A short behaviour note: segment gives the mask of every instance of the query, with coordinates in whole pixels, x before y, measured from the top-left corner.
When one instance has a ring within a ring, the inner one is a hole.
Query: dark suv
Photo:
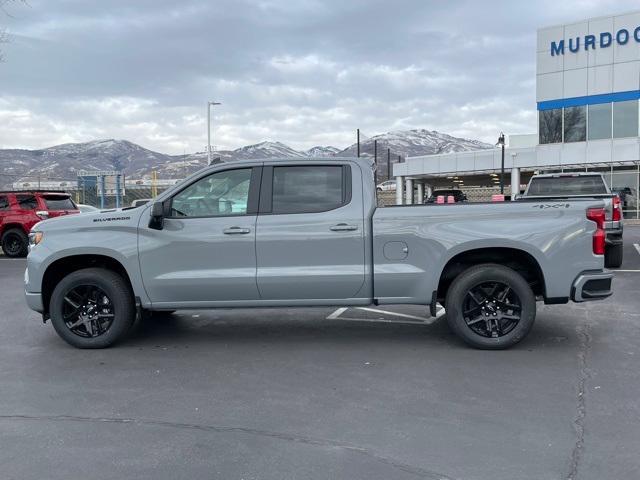
[[[79,212],[69,193],[60,191],[0,191],[0,241],[4,254],[9,257],[25,257],[28,252],[28,235],[33,225],[45,219]]]
[[[449,196],[453,196],[455,203],[463,202],[467,201],[467,197],[465,193],[458,189],[444,189],[440,190],[434,190],[430,196],[425,196],[425,199],[424,203],[435,203],[438,196],[443,196],[446,202]]]

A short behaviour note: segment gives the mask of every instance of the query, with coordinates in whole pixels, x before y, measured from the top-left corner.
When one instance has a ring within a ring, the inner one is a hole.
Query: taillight
[[[596,230],[593,235],[593,253],[597,255],[604,255],[605,251],[605,239],[606,237],[604,229],[605,217],[605,208],[589,208],[586,215],[588,219],[595,222],[597,226]]]
[[[621,208],[621,201],[619,196],[615,195],[613,198],[613,207],[612,220],[615,221],[620,221],[622,217]]]

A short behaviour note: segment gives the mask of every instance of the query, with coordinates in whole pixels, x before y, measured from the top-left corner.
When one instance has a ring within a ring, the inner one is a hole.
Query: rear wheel
[[[73,272],[62,279],[53,291],[50,303],[50,316],[56,332],[68,343],[77,348],[105,348],[120,340],[129,330],[135,318],[135,305],[133,296],[127,283],[121,276],[109,270],[98,268],[90,268]]]
[[[497,264],[484,264],[469,268],[456,278],[449,289],[446,299],[447,321],[454,332],[464,341],[471,346],[482,349],[503,349],[508,348],[522,340],[530,331],[534,323],[536,311],[535,297],[526,280],[514,270]]]
[[[13,228],[4,233],[1,240],[3,253],[8,257],[15,258],[28,256],[28,237],[21,229]]]
[[[623,244],[613,245],[605,249],[605,268],[618,268],[622,265],[623,259]]]

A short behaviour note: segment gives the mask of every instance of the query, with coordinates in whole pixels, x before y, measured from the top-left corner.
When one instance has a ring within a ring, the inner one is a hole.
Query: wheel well
[[[86,268],[102,268],[113,271],[122,277],[127,283],[131,291],[133,291],[130,279],[126,270],[120,262],[111,257],[100,255],[76,255],[60,259],[52,263],[47,269],[44,274],[42,284],[42,296],[45,313],[48,313],[49,303],[53,291],[58,283],[66,276],[72,272]]]
[[[21,231],[26,234],[24,227],[21,224],[17,223],[11,223],[9,224],[3,224],[0,233],[2,235],[9,230],[18,228]]]
[[[446,297],[447,292],[454,279],[465,270],[475,265],[486,263],[495,263],[509,267],[521,274],[528,282],[536,296],[545,296],[545,283],[541,268],[535,258],[525,251],[511,248],[481,248],[463,252],[450,259],[445,266],[440,277],[437,294],[438,301],[442,302]]]

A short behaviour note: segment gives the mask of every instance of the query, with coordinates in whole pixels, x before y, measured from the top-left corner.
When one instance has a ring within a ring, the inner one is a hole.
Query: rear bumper
[[[611,285],[613,277],[613,273],[605,270],[594,270],[580,273],[574,281],[571,290],[571,299],[575,302],[581,302],[604,299],[612,295]]]
[[[26,302],[29,308],[39,313],[43,313],[44,311],[41,293],[34,293],[25,291],[25,296]]]

